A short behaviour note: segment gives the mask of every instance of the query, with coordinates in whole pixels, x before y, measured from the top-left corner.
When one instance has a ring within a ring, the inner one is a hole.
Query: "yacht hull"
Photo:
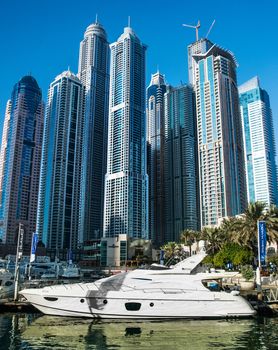
[[[240,296],[231,296],[228,300],[225,292],[219,300],[220,295],[204,296],[202,300],[198,294],[187,295],[183,293],[172,295],[166,295],[163,293],[150,295],[151,297],[139,295],[137,298],[131,295],[124,297],[117,295],[117,292],[110,292],[106,295],[94,297],[89,293],[74,297],[58,295],[41,295],[34,290],[20,292],[29,302],[44,314],[61,316],[78,317],[109,319],[147,319],[151,320],[168,319],[184,319],[189,318],[193,319],[248,317],[254,316],[255,312],[247,302]]]

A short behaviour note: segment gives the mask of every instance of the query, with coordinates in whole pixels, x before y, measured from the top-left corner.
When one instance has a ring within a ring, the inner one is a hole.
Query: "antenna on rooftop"
[[[214,25],[216,20],[214,19],[206,35],[206,38],[208,38],[208,36],[210,33]]]
[[[96,12],[96,17],[95,22],[97,25],[98,21],[98,14]]]
[[[195,26],[187,24],[182,24],[183,26],[191,28],[194,28],[196,32],[196,41],[197,41],[199,40],[198,31],[201,26],[200,21],[199,19],[196,26]]]
[[[128,27],[130,27],[131,23],[131,19],[129,15],[128,17]]]

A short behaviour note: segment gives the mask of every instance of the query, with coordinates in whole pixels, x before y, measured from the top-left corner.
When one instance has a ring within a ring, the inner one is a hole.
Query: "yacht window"
[[[59,299],[55,297],[44,297],[45,300],[50,301],[56,301]]]
[[[11,281],[6,281],[5,284],[5,286],[9,286],[13,285],[13,282]]]
[[[221,281],[219,280],[202,280],[202,284],[203,284],[205,288],[209,289],[211,291],[220,291],[222,288]]]
[[[152,281],[152,279],[144,278],[133,278],[131,279],[138,280],[151,281]]]
[[[131,311],[136,311],[140,310],[141,306],[141,303],[129,302],[130,303],[125,303],[126,310]]]

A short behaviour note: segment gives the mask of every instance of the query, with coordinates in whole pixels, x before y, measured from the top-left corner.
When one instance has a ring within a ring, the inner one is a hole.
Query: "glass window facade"
[[[55,81],[50,85],[45,120],[45,127],[44,134],[40,184],[39,201],[37,220],[37,231],[48,248],[56,249],[69,248],[77,248],[80,241],[79,230],[79,224],[81,201],[80,197],[83,142],[84,118],[84,89],[79,79],[68,71],[56,77]]]
[[[104,237],[115,237],[121,234],[136,238],[148,238],[147,180],[146,167],[146,141],[145,110],[145,56],[146,46],[142,44],[132,29],[128,27],[117,41],[110,45],[111,49],[109,114],[108,135],[107,173],[105,179],[104,228]]]
[[[11,99],[7,106],[2,139],[0,166],[0,237],[3,243],[14,244],[18,229],[19,223],[23,224],[25,232],[24,237],[25,243],[30,244],[32,237],[32,233],[35,232],[40,170],[41,152],[43,132],[43,118],[44,108],[41,91],[35,79],[31,76],[25,76],[16,84],[13,90]]]
[[[271,204],[278,204],[277,177],[277,168],[275,158],[275,147],[272,115],[268,96],[267,92],[260,87],[259,79],[255,77],[239,87],[241,114],[243,129],[245,158],[246,176],[248,200],[250,202],[260,201],[265,202],[268,206]]]

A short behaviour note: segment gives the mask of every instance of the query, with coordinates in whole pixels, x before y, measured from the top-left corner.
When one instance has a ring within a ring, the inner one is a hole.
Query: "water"
[[[53,350],[70,349],[78,350],[85,349],[110,350],[119,349],[130,350],[134,349],[155,350],[171,349],[178,350],[229,349],[248,349],[253,350],[278,349],[278,318],[260,318],[245,320],[216,320],[157,322],[109,322],[95,323],[90,320],[66,318],[28,314],[1,314],[0,319],[0,349],[10,350],[27,349]]]

